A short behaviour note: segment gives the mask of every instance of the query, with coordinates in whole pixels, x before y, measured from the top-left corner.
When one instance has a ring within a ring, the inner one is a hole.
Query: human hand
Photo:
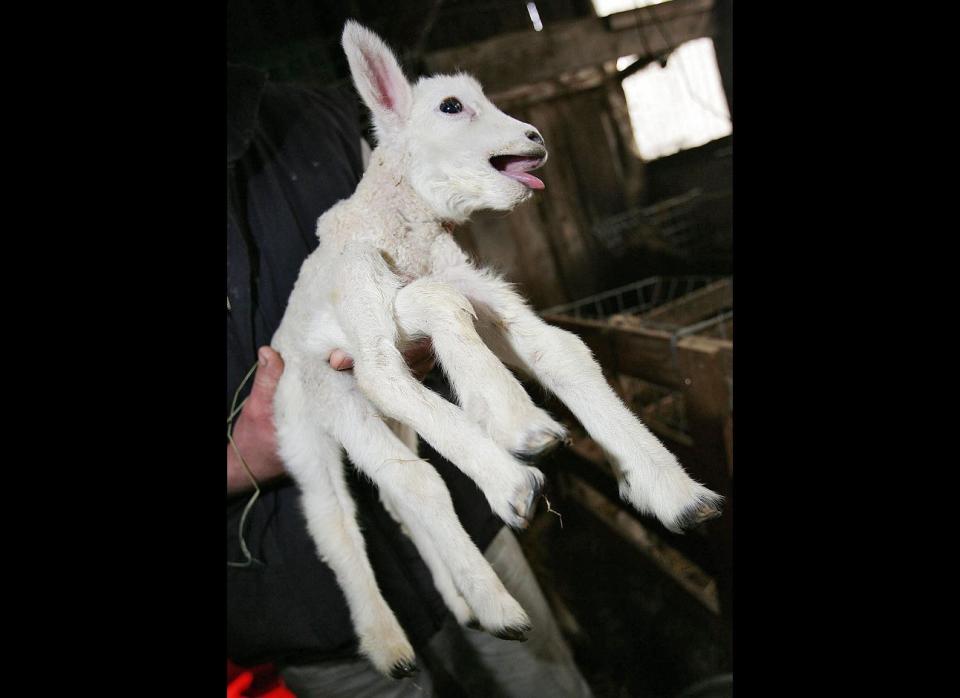
[[[423,380],[435,365],[435,357],[433,353],[431,341],[428,337],[415,343],[403,352],[405,361],[413,374],[419,380]],[[337,370],[351,370],[353,366],[353,358],[341,349],[335,349],[331,354],[329,360],[331,367]]]
[[[277,384],[284,369],[284,362],[280,355],[269,347],[260,347],[258,354],[258,364],[251,391],[233,428],[233,439],[258,483],[285,473],[283,464],[277,452],[276,433],[273,418],[273,399]],[[252,489],[253,485],[233,446],[227,443],[227,491],[228,495]]]
[[[273,400],[277,384],[284,369],[283,357],[266,345],[258,351],[259,362],[250,394],[234,426],[233,439],[258,483],[282,475],[286,471],[277,452],[276,432],[273,417]],[[427,338],[416,343],[404,352],[404,357],[412,373],[421,381],[431,371],[435,363],[431,341]],[[229,495],[251,489],[253,485],[232,445],[227,444],[227,491]],[[330,354],[329,363],[335,370],[352,370],[354,360],[342,350],[336,349]]]

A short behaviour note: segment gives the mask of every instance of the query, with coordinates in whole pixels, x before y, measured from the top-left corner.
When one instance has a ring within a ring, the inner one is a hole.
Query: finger
[[[352,368],[354,364],[353,359],[341,349],[335,349],[331,354],[329,360],[330,366],[336,370],[348,370]]]
[[[433,351],[432,342],[430,338],[424,338],[409,346],[404,353],[405,358],[411,363],[418,362],[427,356],[432,355]]]
[[[403,353],[405,361],[411,369],[421,366],[426,362],[434,362],[434,357],[432,343],[428,337],[407,348]]]
[[[254,378],[254,382],[251,392],[251,398],[271,400],[284,368],[284,363],[280,355],[270,347],[264,346],[258,352],[258,367]]]
[[[432,371],[435,364],[435,360],[432,356],[428,356],[409,366],[411,371],[417,378],[421,380]]]

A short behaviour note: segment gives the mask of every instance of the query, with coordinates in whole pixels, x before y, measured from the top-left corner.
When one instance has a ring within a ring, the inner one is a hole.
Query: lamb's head
[[[473,211],[482,209],[509,210],[544,187],[544,183],[530,172],[546,163],[547,153],[542,137],[535,127],[505,115],[486,98],[478,82],[467,74],[444,75],[422,78],[413,86],[407,81],[394,55],[378,36],[354,22],[347,21],[342,40],[356,88],[371,111],[378,140],[386,155],[398,158],[403,174],[426,204],[440,217],[456,221],[466,220]]]

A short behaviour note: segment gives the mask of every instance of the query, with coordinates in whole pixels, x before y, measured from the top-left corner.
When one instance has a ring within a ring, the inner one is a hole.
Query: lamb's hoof
[[[469,628],[473,630],[483,630],[482,626],[476,618],[473,618],[465,624],[465,627]]]
[[[414,663],[403,660],[393,665],[390,670],[390,675],[392,678],[397,680],[411,676],[418,672],[418,668]]]
[[[523,642],[527,642],[526,632],[531,631],[531,626],[525,624],[518,626],[511,626],[499,629],[492,632],[493,635],[501,639],[505,640]]]
[[[531,474],[529,483],[518,492],[510,506],[513,516],[507,523],[514,528],[523,530],[527,528],[536,510],[536,506],[544,487],[544,482],[542,476],[538,477]]]
[[[722,514],[722,499],[718,497],[717,499],[705,500],[697,502],[683,511],[673,526],[668,526],[669,530],[679,534],[692,529],[707,521],[720,517]]]
[[[572,442],[565,430],[559,431],[551,429],[543,429],[530,432],[524,440],[522,446],[512,452],[515,457],[528,462],[539,460],[554,452],[561,444],[568,445]]]

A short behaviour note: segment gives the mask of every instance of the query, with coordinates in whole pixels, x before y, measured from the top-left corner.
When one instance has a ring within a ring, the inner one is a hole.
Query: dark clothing
[[[316,222],[320,215],[340,200],[351,196],[362,174],[357,100],[347,89],[318,93],[265,82],[261,73],[243,67],[228,70],[227,151],[228,196],[227,293],[231,310],[227,316],[228,358],[228,383],[235,388],[256,360],[256,348],[268,344],[280,322],[302,262],[317,247]]]
[[[239,384],[256,360],[256,348],[268,344],[280,321],[303,260],[317,247],[316,220],[327,208],[352,194],[362,174],[358,101],[350,87],[319,91],[268,83],[261,72],[231,65],[228,69],[227,142],[227,409]],[[286,477],[265,487],[247,518],[244,538],[253,556],[261,562],[245,568],[227,567],[228,615],[228,657],[240,664],[295,661],[350,655],[357,648],[346,602],[331,570],[319,560],[299,505],[299,491]],[[380,504],[375,488],[347,465],[368,553],[381,590],[416,649],[441,627],[447,612],[417,551]],[[449,488],[460,520],[477,545],[484,550],[502,526],[473,482],[421,443],[421,453],[435,465]],[[242,494],[227,502],[227,561],[243,561],[238,535],[239,517],[250,495]]]

